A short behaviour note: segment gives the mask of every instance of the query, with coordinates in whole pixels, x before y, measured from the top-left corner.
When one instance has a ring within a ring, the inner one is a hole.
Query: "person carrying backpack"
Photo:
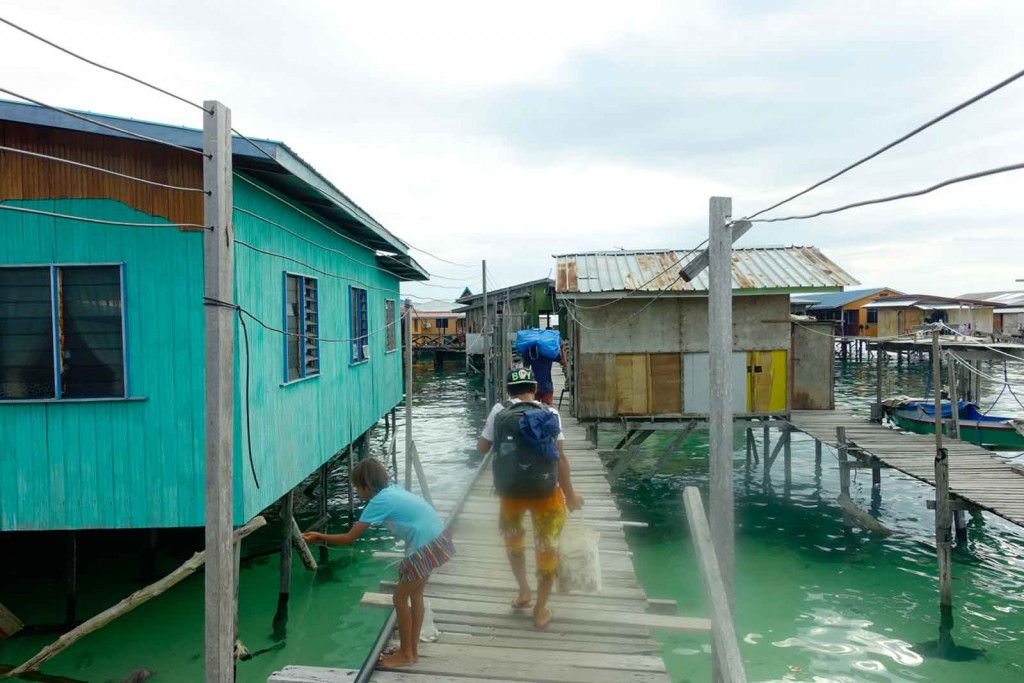
[[[493,449],[492,462],[494,485],[500,499],[499,528],[504,540],[512,571],[519,588],[518,596],[511,602],[514,609],[533,608],[534,627],[545,630],[553,617],[547,605],[558,569],[558,540],[568,512],[583,507],[583,498],[575,493],[571,482],[569,461],[565,454],[559,413],[536,400],[537,382],[529,368],[517,368],[509,372],[506,381],[510,400],[495,405],[488,417],[478,444],[478,453],[485,454]],[[526,571],[524,517],[526,512],[530,512],[533,524],[538,579],[537,598],[534,605]]]

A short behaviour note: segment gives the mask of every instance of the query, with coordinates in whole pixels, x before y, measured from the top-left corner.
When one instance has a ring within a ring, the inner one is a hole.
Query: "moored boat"
[[[961,440],[986,447],[1024,450],[1024,419],[983,414],[974,403],[960,401],[958,405],[958,417]],[[935,412],[934,401],[904,397],[893,397],[882,402],[886,413],[895,424],[906,431],[922,434],[934,434]],[[950,433],[949,421],[952,416],[951,404],[947,399],[941,403],[942,419],[945,424],[944,433]]]

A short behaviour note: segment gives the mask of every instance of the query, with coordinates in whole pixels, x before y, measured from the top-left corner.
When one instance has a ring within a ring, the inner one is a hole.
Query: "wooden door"
[[[782,349],[772,351],[752,351],[747,353],[747,375],[748,379],[747,404],[747,411],[753,413],[781,412],[786,410],[787,399],[788,353]]]

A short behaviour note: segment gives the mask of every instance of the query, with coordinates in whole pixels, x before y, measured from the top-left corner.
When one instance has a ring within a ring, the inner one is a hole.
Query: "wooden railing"
[[[704,510],[699,490],[693,486],[684,488],[683,499],[689,526],[701,572],[702,581],[710,606],[712,630],[712,652],[717,674],[715,680],[724,683],[747,683],[740,652],[732,611],[712,541],[710,529]]]
[[[464,334],[419,333],[412,336],[412,344],[414,349],[449,350],[464,350],[466,347],[466,338]]]

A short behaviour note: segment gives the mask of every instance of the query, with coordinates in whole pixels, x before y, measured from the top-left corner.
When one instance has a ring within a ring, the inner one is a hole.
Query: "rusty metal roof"
[[[681,294],[704,292],[708,289],[707,268],[691,282],[684,282],[678,277],[680,270],[701,252],[684,250],[647,250],[594,252],[556,256],[557,266],[556,291],[561,295],[640,291],[659,292],[667,290]],[[738,248],[733,251],[733,288],[740,290],[819,290],[860,284],[814,246],[791,246],[786,247]]]

